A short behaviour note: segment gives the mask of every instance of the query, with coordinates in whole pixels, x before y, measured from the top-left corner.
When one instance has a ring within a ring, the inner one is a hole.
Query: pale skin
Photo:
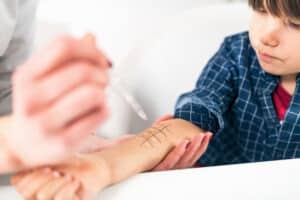
[[[282,86],[292,95],[294,94],[296,86],[296,78],[300,71],[300,59],[299,55],[300,49],[300,19],[291,19],[284,17],[286,16],[278,17],[273,16],[266,10],[260,10],[262,12],[254,11],[251,18],[249,31],[251,43],[257,54],[260,64],[265,71],[271,74],[278,75],[280,76]],[[194,163],[180,162],[191,155],[191,152],[187,150],[185,151],[179,146],[175,148],[180,156],[171,156],[163,162],[165,164],[158,166],[158,169],[167,169],[171,166],[175,168],[184,168],[193,166]],[[191,142],[196,144],[196,138]],[[268,54],[269,56],[265,55],[261,57],[260,54]]]
[[[79,40],[67,35],[59,37],[43,49],[36,53],[17,69],[12,78],[13,84],[13,112],[11,116],[2,117],[0,121],[0,173],[7,173],[45,164],[58,163],[72,155],[79,146],[82,139],[88,137],[95,128],[106,119],[107,113],[106,105],[104,99],[104,90],[108,81],[108,76],[109,62],[101,51],[96,47],[93,35],[89,34]]]
[[[254,11],[251,18],[249,31],[251,43],[257,54],[260,64],[265,71],[275,75],[279,75],[282,86],[292,95],[294,94],[296,86],[296,78],[300,71],[300,59],[299,55],[300,49],[300,19],[291,19],[284,16],[280,17],[272,16],[265,8],[260,11]],[[180,162],[192,154],[187,150],[185,151],[176,146],[176,148],[179,156],[171,156],[163,162],[165,164],[158,166],[158,169],[166,169],[171,166],[180,166],[177,168],[183,168],[192,166],[195,163]],[[195,138],[192,143],[196,143]]]
[[[204,133],[200,133],[196,136],[190,140],[185,140],[176,146],[172,148],[172,149],[159,164],[154,167],[151,171],[161,171],[175,169],[183,169],[193,167],[200,167],[195,164],[203,153],[203,149],[206,145],[206,141],[204,141],[204,137],[200,134],[206,134],[210,141],[213,135],[211,132],[208,131]],[[117,145],[121,142],[125,141],[135,136],[129,134],[117,138],[112,140],[106,140],[100,139],[96,136],[91,136],[86,139],[80,149],[80,152],[93,152],[100,151],[107,148]],[[156,120],[153,124],[154,125],[161,122],[168,120],[173,119],[173,116],[169,114],[170,115],[165,115]]]
[[[284,88],[292,95],[294,94],[296,86],[296,77],[300,71],[300,59],[299,55],[300,47],[300,19],[293,19],[285,17],[283,13],[281,17],[277,17],[270,14],[268,10],[264,9],[258,11],[254,11],[251,19],[250,26],[250,31],[249,29],[251,43],[256,52],[258,56],[259,61],[263,69],[271,74],[277,75],[281,77],[281,83]]]
[[[186,121],[178,119],[174,119],[161,122],[143,131],[131,138],[111,148],[105,149],[99,152],[76,155],[63,164],[52,167],[42,168],[32,171],[23,173],[16,176],[12,179],[12,183],[25,199],[92,199],[96,193],[108,186],[119,182],[135,174],[153,169],[157,164],[161,162],[171,149],[183,141],[187,141],[197,136],[203,131],[196,126]],[[208,134],[200,134],[203,138],[203,143],[202,154],[204,153],[209,143],[210,135]]]
[[[199,134],[190,140],[186,140],[182,142],[172,149],[164,159],[163,161],[162,161],[151,170],[154,171],[160,171],[174,169],[183,169],[193,167],[199,167],[195,165],[195,164],[200,157],[203,153],[203,149],[206,145],[203,141],[204,136],[202,138],[201,133],[199,133]],[[168,114],[168,115],[163,116],[155,121],[154,124],[158,123],[168,120],[173,119],[172,115]],[[213,134],[209,132],[204,133],[209,136],[209,140],[211,139]]]
[[[12,182],[24,196],[37,195],[44,195],[48,192],[49,197],[63,197],[80,198],[99,190],[109,185],[120,181],[133,174],[151,169],[163,158],[165,153],[172,148],[171,142],[180,137],[193,132],[194,131],[185,126],[184,129],[178,131],[179,134],[169,134],[166,138],[170,139],[161,141],[152,136],[152,139],[155,144],[155,148],[150,144],[144,142],[145,138],[137,136],[118,146],[103,151],[98,153],[94,153],[84,156],[74,157],[69,162],[71,163],[62,166],[53,168],[47,172],[40,170],[19,175],[14,178]],[[300,57],[297,55],[300,50],[300,19],[290,19],[283,16],[279,17],[273,16],[266,10],[261,10],[260,12],[256,11],[253,13],[250,25],[250,37],[251,43],[257,54],[261,65],[264,70],[269,73],[280,76],[282,85],[290,94],[294,94],[296,85],[295,79],[300,70]],[[54,180],[52,171],[61,172],[58,178],[54,178],[64,183],[62,189],[54,191],[52,184],[45,184],[50,180]],[[91,185],[96,186],[89,191],[84,187],[90,183],[94,183],[89,177],[89,172],[93,172],[97,176],[103,181]],[[34,191],[29,195],[26,191],[26,185],[24,180],[36,180],[36,186]],[[168,125],[168,128],[172,128],[172,132],[177,132],[175,122],[170,120],[160,124],[164,125]],[[98,164],[98,168],[91,167],[85,171],[77,166],[92,166]],[[103,168],[107,173],[103,174],[96,169]],[[142,137],[150,133],[146,131],[141,133]],[[71,178],[66,178],[68,173]],[[132,165],[136,160],[137,164]],[[119,155],[114,157],[110,155]],[[179,138],[183,140],[187,138]],[[128,152],[124,153],[128,149]]]
[[[99,150],[117,144],[127,138],[127,136],[111,140],[106,140],[90,135],[107,117],[107,111],[104,94],[104,90],[108,82],[108,70],[111,64],[102,51],[97,48],[95,39],[93,35],[89,34],[83,38],[79,39],[66,35],[57,38],[26,61],[13,75],[13,115],[0,118],[0,174],[18,171],[47,164],[59,163],[78,151],[90,151]],[[194,148],[186,148],[186,143],[179,144],[162,163],[156,166],[154,170],[162,170],[186,167],[192,166],[198,156],[201,143],[200,139],[194,138],[189,146]],[[171,118],[166,116],[159,120]],[[182,161],[180,160],[185,157],[189,158]]]
[[[300,57],[297,55],[300,50],[300,19],[291,19],[284,16],[278,17],[272,15],[265,9],[259,11],[254,11],[252,17],[249,30],[251,43],[257,54],[260,63],[263,69],[267,72],[281,77],[281,83],[286,90],[292,95],[295,91],[296,84],[295,80],[300,71]],[[156,164],[153,160],[158,161],[162,153],[157,151],[166,150],[164,145],[157,145],[156,148],[151,150],[151,145],[146,146],[139,146],[141,141],[141,137],[136,137],[131,140],[119,146],[103,152],[91,154],[89,155],[91,159],[85,160],[81,158],[73,158],[73,160],[80,160],[79,163],[93,163],[93,160],[97,160],[94,156],[96,155],[101,157],[105,160],[110,160],[106,155],[119,154],[115,157],[122,160],[120,163],[126,163],[124,173],[122,171],[118,172],[118,165],[103,164],[104,163],[117,163],[117,161],[104,161],[100,162],[109,174],[105,177],[102,177],[104,181],[91,190],[95,191],[115,182],[123,179],[135,173],[148,170]],[[77,190],[84,191],[84,186],[79,186],[89,183],[86,179],[81,178],[77,179],[75,173],[80,174],[78,168],[70,166],[59,167],[52,169],[55,171],[61,171],[65,174],[61,174],[58,180],[66,179],[66,175],[69,172],[73,172],[73,179],[66,180],[65,189],[51,193],[59,196],[63,195],[74,195],[70,197],[79,198],[90,192],[81,192],[77,193]],[[43,172],[37,170],[33,176],[32,173],[19,175],[14,178],[13,182],[20,191],[25,191],[25,189],[17,184],[27,177],[27,180],[31,180],[32,176],[39,177],[38,180],[45,180]],[[121,150],[123,145],[132,146],[128,144],[134,144],[137,146],[132,149],[139,148],[141,150],[128,153],[128,155],[123,155]],[[136,155],[145,150],[144,154],[149,155],[150,158],[144,155],[140,162],[134,166],[127,168],[132,162],[136,152]],[[180,134],[182,135],[190,133],[188,127],[184,130],[181,130]],[[52,189],[49,187],[43,186],[43,191]],[[37,186],[35,192],[40,192],[40,188]],[[157,148],[157,146],[160,147],[164,146],[164,148]],[[100,174],[95,171],[94,174]],[[155,137],[153,140],[158,141]],[[150,153],[148,154],[147,147]]]

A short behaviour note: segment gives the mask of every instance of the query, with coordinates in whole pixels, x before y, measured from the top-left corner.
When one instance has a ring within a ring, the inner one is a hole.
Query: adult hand
[[[20,173],[11,178],[11,183],[22,196],[25,199],[59,199],[63,200],[67,199],[86,200],[94,199],[96,195],[109,180],[109,178],[104,168],[108,166],[102,165],[98,158],[96,158],[92,155],[85,154],[81,155],[78,154],[62,164],[48,168],[42,168]]]
[[[104,90],[108,81],[108,71],[110,63],[104,55],[96,46],[95,38],[91,35],[87,35],[81,39],[76,39],[69,36],[63,36],[58,38],[48,46],[31,57],[30,59],[17,69],[13,76],[13,113],[7,127],[8,131],[5,135],[5,140],[11,151],[21,163],[28,167],[61,162],[75,151],[83,139],[96,129],[99,124],[105,120],[107,116],[107,112],[104,94]]]

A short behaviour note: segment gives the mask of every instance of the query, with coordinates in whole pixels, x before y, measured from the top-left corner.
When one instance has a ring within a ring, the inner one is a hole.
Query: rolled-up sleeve
[[[0,16],[2,21],[7,21],[7,26],[3,26],[2,32],[0,37],[7,41],[7,44],[1,43],[2,47],[2,52],[0,56],[0,115],[4,115],[10,113],[12,109],[11,103],[12,99],[11,95],[12,93],[11,80],[11,76],[16,67],[22,63],[27,58],[30,53],[32,49],[34,40],[35,24],[35,19],[37,3],[37,0],[5,0],[1,2],[1,7],[4,12]]]
[[[203,129],[211,131],[215,133],[224,127],[224,122],[223,117],[225,112],[228,110],[236,95],[234,80],[234,67],[235,63],[229,58],[228,54],[229,50],[225,40],[218,51],[209,61],[205,67],[198,80],[195,89],[189,92],[182,94],[177,101],[175,108],[175,117],[187,120]]]

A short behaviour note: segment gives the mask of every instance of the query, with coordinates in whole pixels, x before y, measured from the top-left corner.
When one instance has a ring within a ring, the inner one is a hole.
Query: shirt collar
[[[264,71],[260,65],[258,60],[256,55],[254,58],[254,66],[258,68],[259,71],[258,76],[258,83],[256,89],[255,89],[258,94],[262,94],[269,95],[274,91],[277,85],[280,81],[280,77],[278,76],[276,76]]]

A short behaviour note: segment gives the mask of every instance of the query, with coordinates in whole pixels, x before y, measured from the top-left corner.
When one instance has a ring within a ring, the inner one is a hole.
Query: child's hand
[[[180,169],[193,167],[197,161],[205,152],[208,146],[210,139],[212,135],[209,131],[204,133],[200,133],[196,136],[190,141],[187,140],[176,146],[167,156],[162,162],[153,169],[153,171],[158,171],[174,169]]]
[[[94,198],[99,190],[102,188],[102,183],[105,183],[107,176],[104,166],[92,156],[86,154],[73,157],[69,162],[59,166],[48,168],[38,169],[28,172],[18,174],[11,179],[11,183],[22,196],[25,199],[59,199],[63,200],[68,199],[80,199],[89,200]]]
[[[153,169],[151,170],[155,171],[158,171],[176,169],[180,169],[193,167],[197,161],[205,152],[208,146],[210,140],[212,136],[212,132],[202,132],[200,133],[190,141],[187,140],[178,145],[168,154],[164,160]],[[155,123],[157,123],[171,119],[173,119],[173,115],[165,115],[157,120]]]

